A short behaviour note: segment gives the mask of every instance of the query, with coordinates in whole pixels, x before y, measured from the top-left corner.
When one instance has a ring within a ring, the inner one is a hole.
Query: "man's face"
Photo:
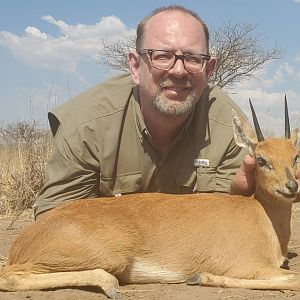
[[[193,108],[199,99],[207,83],[208,76],[212,70],[208,69],[210,64],[199,73],[189,73],[184,67],[182,60],[177,60],[173,68],[167,71],[157,69],[152,66],[148,55],[139,55],[137,59],[138,61],[138,75],[135,83],[139,85],[139,89],[142,109],[150,105],[154,105],[157,110],[162,113],[175,116],[188,114]],[[146,25],[143,43],[143,48],[165,50],[178,54],[207,54],[205,35],[200,23],[190,15],[179,12],[162,12],[150,19]]]

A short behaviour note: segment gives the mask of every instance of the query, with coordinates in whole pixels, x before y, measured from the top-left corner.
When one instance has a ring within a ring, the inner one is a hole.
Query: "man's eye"
[[[153,57],[154,60],[159,61],[167,61],[172,60],[172,56],[168,55],[157,55]]]
[[[189,63],[197,64],[201,64],[202,63],[202,59],[198,58],[199,57],[189,56],[185,56],[185,61]]]

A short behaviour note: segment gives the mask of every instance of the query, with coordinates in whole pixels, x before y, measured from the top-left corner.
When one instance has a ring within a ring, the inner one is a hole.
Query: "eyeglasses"
[[[183,63],[184,67],[187,72],[194,73],[198,73],[202,72],[207,63],[210,59],[210,55],[200,54],[188,54],[178,55],[172,52],[164,50],[148,49],[142,49],[137,53],[141,55],[147,54],[153,67],[160,70],[169,70],[173,68],[179,58]]]

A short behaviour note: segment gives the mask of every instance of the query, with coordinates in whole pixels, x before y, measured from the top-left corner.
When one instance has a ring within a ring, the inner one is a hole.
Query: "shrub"
[[[40,127],[36,121],[23,121],[21,122],[11,123],[5,126],[3,124],[0,128],[0,214],[9,215],[18,215],[30,208],[31,208],[39,191],[40,191],[44,183],[45,167],[51,151],[52,145],[51,137],[47,130]]]

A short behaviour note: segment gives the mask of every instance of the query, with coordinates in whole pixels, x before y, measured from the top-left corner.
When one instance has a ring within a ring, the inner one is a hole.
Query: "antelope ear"
[[[252,128],[245,120],[240,117],[234,109],[233,108],[232,113],[233,132],[236,145],[241,146],[239,147],[247,148],[250,154],[253,156],[256,145],[258,142],[255,131]]]
[[[300,131],[297,127],[296,129],[293,129],[291,133],[291,139],[294,146],[300,149]]]

